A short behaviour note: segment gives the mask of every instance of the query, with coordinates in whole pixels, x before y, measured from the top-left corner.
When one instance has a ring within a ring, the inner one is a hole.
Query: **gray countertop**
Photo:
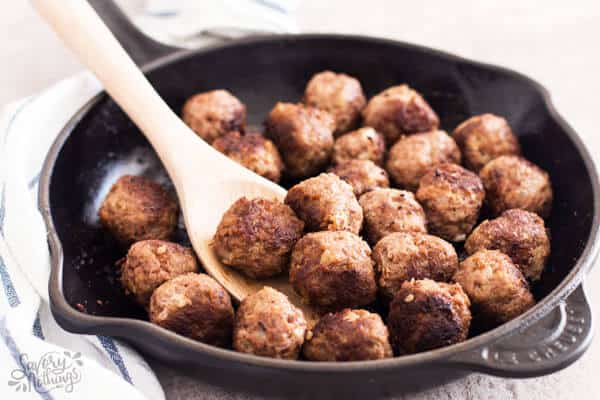
[[[598,131],[598,94],[600,90],[600,52],[597,45],[600,34],[600,3],[596,1],[566,1],[525,2],[512,0],[494,3],[477,1],[411,2],[376,0],[365,1],[343,0],[300,0],[298,19],[301,30],[351,33],[388,37],[438,48],[470,58],[510,67],[533,77],[550,90],[557,108],[580,134],[598,161],[600,138]],[[27,2],[14,1],[6,4],[0,16],[0,47],[3,57],[0,78],[0,104],[35,92],[62,78],[78,72],[82,68],[34,14]],[[397,394],[396,399],[515,399],[540,400],[554,399],[569,400],[592,399],[600,393],[600,340],[595,340],[582,358],[566,370],[546,377],[525,380],[501,379],[475,374],[461,380],[414,395]],[[246,395],[212,387],[173,368],[151,361],[169,399],[248,399]],[[595,318],[600,317],[600,271],[594,270],[586,280],[586,288],[595,311]],[[120,0],[135,7],[141,0]]]

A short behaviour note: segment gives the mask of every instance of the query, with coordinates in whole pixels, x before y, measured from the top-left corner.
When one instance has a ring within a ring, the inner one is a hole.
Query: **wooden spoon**
[[[304,304],[289,283],[287,275],[274,279],[259,281],[249,279],[219,262],[211,247],[211,241],[223,214],[238,198],[245,196],[249,198],[261,197],[283,201],[286,191],[282,187],[246,169],[217,151],[201,139],[168,107],[88,3],[82,0],[63,0],[59,1],[31,0],[36,9],[84,64],[95,73],[107,91],[149,140],[165,167],[176,189],[188,234],[194,248],[206,271],[220,283],[238,301],[268,285],[286,294],[292,303],[302,309],[307,320],[314,322],[317,317],[315,312]]]

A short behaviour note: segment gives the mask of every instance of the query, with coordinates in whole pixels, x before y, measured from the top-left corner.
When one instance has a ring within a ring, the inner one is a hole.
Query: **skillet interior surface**
[[[547,222],[552,232],[552,254],[541,282],[533,288],[536,299],[542,299],[564,279],[581,255],[593,227],[594,199],[592,180],[576,144],[546,108],[543,95],[530,81],[515,74],[424,51],[418,48],[381,40],[336,37],[312,38],[308,36],[254,41],[174,57],[168,62],[151,69],[147,76],[163,98],[178,114],[186,98],[197,92],[220,88],[228,89],[248,106],[248,123],[259,127],[276,101],[300,101],[306,81],[315,73],[327,69],[348,73],[358,78],[369,97],[387,87],[405,82],[421,92],[441,118],[441,127],[450,132],[462,121],[472,115],[489,112],[505,116],[519,137],[526,157],[550,173],[555,195],[553,211]],[[68,304],[93,315],[146,319],[145,312],[126,297],[116,279],[115,262],[126,254],[98,224],[95,215],[99,202],[112,182],[125,173],[142,173],[169,182],[146,140],[112,100],[104,95],[75,126],[59,151],[50,179],[49,198],[53,222],[63,247],[62,289]],[[187,239],[181,225],[176,241],[185,243]]]

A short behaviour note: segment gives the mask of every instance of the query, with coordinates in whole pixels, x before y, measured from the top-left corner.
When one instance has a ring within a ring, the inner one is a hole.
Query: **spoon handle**
[[[208,165],[219,157],[211,147],[196,136],[166,104],[86,0],[30,0],[39,14],[45,19],[64,42],[78,57],[82,63],[92,71],[102,83],[105,89],[150,141],[177,187],[179,175],[185,171],[185,161],[192,159],[204,159]]]

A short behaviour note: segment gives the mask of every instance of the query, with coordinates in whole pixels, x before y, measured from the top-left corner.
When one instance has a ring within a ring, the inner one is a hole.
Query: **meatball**
[[[261,198],[249,199],[242,197],[235,202],[224,214],[217,228],[213,241],[213,248],[217,257],[223,264],[233,267],[249,277],[259,279],[275,276],[287,268],[291,251],[295,244],[302,236],[304,224],[295,214],[291,208],[277,201]]]
[[[451,137],[444,131],[438,130],[426,132],[404,137],[400,139],[394,144],[390,150],[386,164],[386,168],[395,184],[408,190],[416,191],[421,177],[431,168],[443,163],[453,163],[460,164],[461,160],[461,155],[457,145]]]
[[[497,215],[508,209],[518,208],[533,212],[545,218],[550,214],[553,196],[549,174],[534,164],[518,156],[501,156],[487,163],[479,173],[487,194],[486,200],[493,213]]]
[[[473,228],[478,218],[480,209],[485,197],[485,192],[481,181],[476,174],[456,164],[444,163],[432,169],[421,178],[416,198],[422,205],[426,214],[429,232],[448,240],[456,242],[463,241]]]
[[[387,172],[369,160],[350,160],[336,165],[328,170],[333,173],[351,185],[353,189],[355,196],[359,196],[369,191],[379,188],[385,188],[389,187],[389,181]]]
[[[131,246],[124,261],[121,266],[121,282],[124,289],[132,295],[140,305],[147,307],[151,296],[155,289],[166,281],[180,275],[198,270],[198,264],[192,249],[175,243],[159,240],[146,240],[137,242]]]
[[[356,361],[373,360],[392,357],[393,353],[389,341],[389,332],[379,315],[363,310],[345,309],[335,313],[329,313],[320,318],[317,324],[307,336],[307,340],[304,346],[303,353],[308,360],[317,361]]]
[[[290,281],[296,291],[307,303],[325,310],[338,310],[347,307],[356,307],[368,304],[375,300],[377,288],[370,247],[361,238],[351,232],[343,231],[324,231],[308,234],[298,241],[292,252],[290,270]]]
[[[473,313],[476,319],[483,327],[491,328],[515,318],[533,306],[535,302],[524,276],[507,255],[497,250],[481,250],[470,256],[462,262],[454,278],[464,289],[473,305]]]
[[[483,221],[470,235],[465,242],[465,250],[470,254],[486,249],[501,251],[510,257],[526,278],[534,281],[539,280],[550,253],[550,241],[543,220],[537,214],[518,209],[512,209],[504,212],[496,219]]]
[[[381,239],[373,249],[373,258],[375,265],[379,288],[385,298],[392,299],[399,290],[404,282],[413,279],[431,279],[437,281],[446,282],[451,280],[458,267],[458,258],[454,247],[449,243],[438,237],[422,233],[402,232],[395,232]]]
[[[364,125],[372,127],[384,135],[387,144],[391,145],[401,136],[419,132],[423,132],[437,129],[439,125],[439,119],[437,115],[421,95],[406,84],[391,87],[371,98],[367,105],[363,110]]]
[[[100,222],[121,242],[126,245],[146,239],[168,239],[176,229],[178,213],[178,206],[176,200],[160,185],[144,177],[125,175],[118,179],[105,198],[98,212]]]
[[[231,159],[237,162],[248,169],[274,182],[279,182],[283,168],[283,164],[278,150],[272,142],[259,133],[255,132],[251,132],[241,133],[237,131],[232,131],[213,141],[213,147]]]
[[[342,73],[336,73],[329,71],[324,71],[314,75],[308,83],[305,90],[303,101],[306,104],[329,112],[333,117],[335,121],[334,135],[339,135],[357,126],[360,118],[360,113],[366,104],[366,100],[360,83],[357,79]]]
[[[520,155],[520,147],[517,139],[508,123],[504,118],[491,114],[482,114],[468,119],[459,125],[454,131],[452,135],[462,152],[464,159],[465,166],[470,169],[477,172],[486,164],[493,159],[503,155]]]
[[[365,227],[364,232],[366,239],[371,245],[375,245],[378,241],[387,235],[394,232],[407,231],[427,233],[425,211],[415,199],[413,193],[396,189],[378,189],[370,192],[366,193],[360,197],[359,203],[363,210]]]
[[[277,103],[270,113],[265,123],[268,136],[274,141],[280,151],[284,161],[287,173],[294,178],[304,178],[315,174],[322,170],[328,163],[332,152],[334,141],[332,131],[334,127],[334,119],[326,112],[319,109],[298,104],[284,103]]]
[[[469,299],[459,284],[451,284],[426,279],[422,280],[413,280],[404,282],[391,304],[388,316],[388,325],[390,332],[392,345],[397,353],[401,355],[426,351],[458,343],[467,339],[471,321],[470,303]]]
[[[308,231],[332,230],[330,231],[345,230],[358,234],[361,228],[363,219],[363,213],[351,186],[336,175],[331,173],[324,173],[306,180],[292,187],[288,192],[285,199],[285,204],[289,205],[304,222]]]
[[[183,106],[182,115],[183,120],[196,134],[209,143],[228,132],[242,129],[245,125],[246,121],[246,107],[234,96],[226,90],[215,90],[197,94],[189,98]]]
[[[259,356],[286,359],[297,359],[304,341],[307,323],[301,310],[292,305],[284,294],[269,287],[264,287],[259,291],[244,298],[237,311],[235,319],[233,337],[233,348],[240,352],[254,354]]]
[[[370,127],[364,127],[357,130],[344,134],[335,140],[333,149],[332,162],[336,164],[349,160],[360,159],[368,160],[372,161],[378,165],[383,165],[385,154],[385,142],[383,136]]]
[[[165,282],[154,291],[150,301],[149,313],[150,321],[162,327],[187,337],[212,345],[224,347],[229,345],[231,340],[234,312],[230,297],[226,290],[207,274],[188,273],[174,278]]]

